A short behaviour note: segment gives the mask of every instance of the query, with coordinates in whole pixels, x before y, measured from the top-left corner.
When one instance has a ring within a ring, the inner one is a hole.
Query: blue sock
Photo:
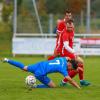
[[[49,87],[43,84],[40,84],[35,87],[37,88],[49,88]]]
[[[15,66],[21,69],[23,69],[24,68],[24,64],[23,63],[12,60],[11,60],[6,61],[10,64]]]

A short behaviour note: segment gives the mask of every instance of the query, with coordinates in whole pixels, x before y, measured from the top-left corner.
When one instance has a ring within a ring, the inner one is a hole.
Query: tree
[[[9,5],[11,1],[12,0],[5,0],[6,4]]]
[[[39,0],[37,3],[38,10],[40,15],[45,15],[46,13],[46,11],[45,0]]]
[[[66,6],[65,0],[57,0],[53,1],[49,0],[46,0],[46,3],[47,13],[51,13],[55,14],[64,13]]]
[[[2,16],[2,18],[4,22],[8,22],[9,20],[9,18],[13,11],[13,6],[11,2],[9,1],[10,2],[6,1],[3,3]]]
[[[3,0],[0,0],[0,2],[3,2]]]
[[[66,0],[66,6],[67,4],[66,10],[68,8],[69,9],[73,12],[72,13],[76,14],[80,14],[81,11],[85,8],[86,4],[86,0]]]
[[[86,0],[55,0],[55,2],[54,2],[50,0],[46,0],[46,4],[47,12],[50,13],[55,13],[53,14],[59,13],[63,13],[67,10],[65,9],[69,9],[73,12],[71,13],[78,14],[80,13],[83,8],[84,10],[84,8],[86,4]]]
[[[93,13],[97,16],[100,16],[100,9],[99,11],[100,4],[100,0],[95,0],[91,3],[92,13]]]

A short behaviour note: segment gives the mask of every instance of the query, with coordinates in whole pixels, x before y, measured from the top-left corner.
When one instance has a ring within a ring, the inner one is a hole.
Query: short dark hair
[[[78,65],[78,61],[74,60],[76,59],[72,59],[69,61],[72,65],[73,69],[77,69]]]
[[[65,12],[65,15],[67,13],[71,13],[71,11],[67,9]]]

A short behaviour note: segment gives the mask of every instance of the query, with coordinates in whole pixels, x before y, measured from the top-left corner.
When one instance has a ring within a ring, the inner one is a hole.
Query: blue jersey
[[[37,76],[46,75],[49,73],[53,73],[58,72],[62,74],[64,76],[68,76],[67,66],[67,62],[66,58],[60,57],[61,58],[56,58],[53,60],[38,62],[40,63],[29,65],[28,67],[28,71],[34,73],[36,77]]]

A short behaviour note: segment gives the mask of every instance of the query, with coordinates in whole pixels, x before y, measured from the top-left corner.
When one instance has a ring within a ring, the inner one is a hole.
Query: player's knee
[[[84,64],[84,60],[80,57],[77,57],[77,61],[82,64]]]
[[[48,87],[52,88],[55,88],[57,86],[54,85],[52,85]]]
[[[50,88],[55,88],[56,86],[53,81],[50,81],[48,85]]]
[[[28,66],[24,66],[23,70],[26,71],[28,70]]]

